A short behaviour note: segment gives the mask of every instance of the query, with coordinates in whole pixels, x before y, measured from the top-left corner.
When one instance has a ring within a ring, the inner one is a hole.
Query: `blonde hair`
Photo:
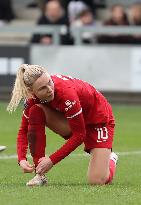
[[[22,99],[28,99],[32,97],[33,97],[29,91],[29,88],[31,88],[33,84],[42,74],[47,72],[47,70],[45,68],[38,65],[34,65],[22,64],[18,70],[17,72],[16,79],[14,85],[13,91],[12,92],[12,96],[9,104],[7,108],[7,111],[11,112],[15,111],[19,104]]]

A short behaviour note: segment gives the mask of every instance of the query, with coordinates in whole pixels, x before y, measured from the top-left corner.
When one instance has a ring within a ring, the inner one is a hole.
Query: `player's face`
[[[54,99],[54,84],[49,74],[47,73],[44,74],[37,79],[34,83],[32,87],[32,91],[34,95],[35,94],[39,99],[44,101],[47,100],[48,102]]]

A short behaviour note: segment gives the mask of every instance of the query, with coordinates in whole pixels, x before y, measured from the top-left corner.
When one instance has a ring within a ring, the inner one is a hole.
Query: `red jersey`
[[[64,158],[68,155],[87,139],[86,132],[86,127],[89,125],[105,124],[105,126],[109,122],[111,115],[111,107],[103,95],[99,92],[91,85],[84,81],[74,78],[68,76],[58,75],[51,76],[54,83],[54,99],[50,102],[43,102],[38,99],[30,99],[26,104],[25,111],[24,109],[21,127],[19,131],[18,138],[17,142],[18,156],[19,161],[26,158],[26,154],[28,142],[27,143],[28,120],[28,113],[31,106],[37,103],[47,103],[51,107],[64,113],[64,115],[68,120],[72,132],[72,136],[68,140],[61,148],[51,155],[50,156],[51,161],[55,164]]]

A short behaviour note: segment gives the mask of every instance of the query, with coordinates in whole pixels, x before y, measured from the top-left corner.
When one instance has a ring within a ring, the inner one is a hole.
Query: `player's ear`
[[[32,88],[28,87],[27,88],[28,92],[32,95],[33,95],[33,91]]]

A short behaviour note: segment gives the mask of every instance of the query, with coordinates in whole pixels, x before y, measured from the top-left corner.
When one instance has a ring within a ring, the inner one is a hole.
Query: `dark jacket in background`
[[[38,19],[37,25],[56,25],[54,26],[59,25],[65,25],[67,26],[67,30],[68,30],[66,34],[65,35],[61,34],[60,37],[60,44],[65,45],[69,45],[73,44],[73,41],[69,33],[69,22],[67,17],[65,16],[61,18],[57,21],[54,23],[50,22],[50,21],[47,17],[43,15],[39,20]],[[45,35],[38,34],[34,34],[31,40],[32,43],[40,43],[40,39],[45,36],[52,37],[52,35],[50,34],[43,34]]]
[[[12,7],[11,0],[0,0],[0,20],[2,20],[8,22],[14,19],[15,17],[14,13],[12,9]]]
[[[122,35],[116,34],[118,35],[99,35],[97,38],[97,42],[100,43],[116,44],[127,44],[132,42],[132,36],[128,35]],[[129,22],[126,15],[125,16],[122,23],[120,25],[113,21],[113,19],[110,19],[104,22],[104,26],[116,26],[114,27],[121,26],[129,26]]]

